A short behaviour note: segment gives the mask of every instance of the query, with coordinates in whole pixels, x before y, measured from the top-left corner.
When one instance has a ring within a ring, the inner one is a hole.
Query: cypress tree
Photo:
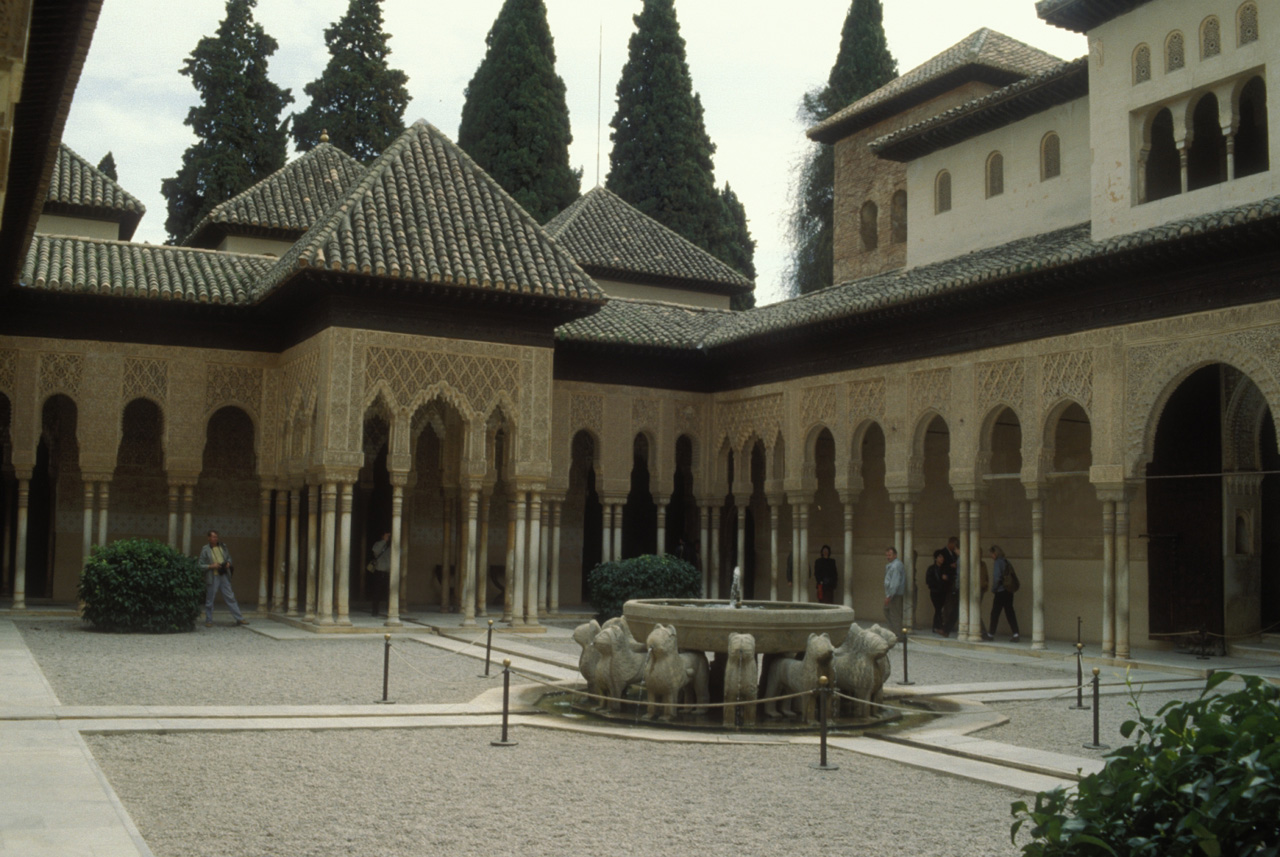
[[[117,167],[112,153],[110,150],[101,160],[96,168],[114,181],[118,181]]]
[[[745,207],[727,182],[719,195],[724,208],[725,226],[722,248],[715,255],[752,280],[756,280],[756,270],[754,264],[754,253],[756,242],[751,236],[748,228]],[[732,309],[747,309],[755,306],[754,292],[749,292],[743,295],[733,297],[731,304]]]
[[[703,108],[699,96],[694,94],[673,0],[645,0],[642,11],[633,18],[637,28],[629,43],[629,56],[617,88],[618,110],[611,122],[613,147],[606,186],[624,200],[697,245],[719,256],[723,252],[726,215],[714,183],[712,156],[716,150],[705,129]]]
[[[169,204],[166,226],[171,242],[184,238],[210,209],[282,167],[286,159],[287,128],[279,120],[280,113],[293,99],[288,89],[279,88],[267,76],[268,59],[279,46],[252,17],[257,0],[226,0],[226,14],[215,35],[202,38],[181,69],[200,94],[200,104],[191,108],[185,121],[200,139],[184,152],[182,165],[175,177],[163,180],[161,189]]]
[[[359,160],[367,162],[378,156],[404,129],[403,115],[410,98],[406,85],[408,78],[404,71],[388,68],[389,35],[383,31],[381,0],[350,0],[347,11],[341,19],[325,30],[325,41],[331,57],[321,76],[304,87],[304,93],[312,99],[308,107],[293,117],[292,134],[299,151],[309,151],[319,143],[322,132],[327,131],[331,143]]]
[[[807,125],[814,125],[830,117],[841,109],[890,82],[897,76],[897,65],[888,48],[884,32],[881,0],[853,0],[844,22],[838,54],[825,86],[807,93],[802,100],[800,118]],[[832,146],[814,143],[801,165],[797,177],[794,208],[789,229],[793,250],[790,274],[793,293],[807,293],[832,284],[833,260],[834,151]]]
[[[572,140],[564,81],[555,72],[554,44],[543,0],[506,0],[486,38],[487,51],[467,88],[458,135],[458,144],[539,222],[547,221],[579,197],[581,171],[570,169],[568,147]]]

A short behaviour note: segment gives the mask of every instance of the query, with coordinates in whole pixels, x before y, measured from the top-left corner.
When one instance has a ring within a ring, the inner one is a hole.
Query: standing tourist
[[[945,566],[947,570],[949,585],[946,594],[946,602],[944,608],[944,615],[943,636],[948,636],[958,626],[959,608],[959,540],[957,536],[953,536],[948,539],[946,546],[942,550],[946,557]]]
[[[206,583],[207,587],[205,607],[206,617],[205,627],[213,627],[213,609],[215,597],[220,590],[223,598],[237,625],[249,625],[248,620],[244,619],[233,591],[231,581],[233,566],[229,548],[220,542],[217,530],[208,530],[208,544],[202,548],[199,563],[206,571]]]
[[[933,620],[933,632],[942,636],[947,636],[947,621],[946,606],[950,595],[953,590],[951,569],[947,566],[947,553],[945,549],[938,549],[933,556],[934,561],[926,573],[926,582],[934,609]]]
[[[884,581],[885,596],[884,611],[888,627],[902,640],[903,600],[905,588],[905,568],[898,556],[896,548],[888,547],[885,551],[886,563]]]
[[[816,582],[818,599],[820,603],[834,603],[834,599],[838,578],[836,563],[831,557],[831,550],[829,545],[823,545],[820,552],[820,556],[814,563],[814,575]]]
[[[374,557],[371,573],[371,596],[372,600],[371,615],[378,616],[379,606],[388,596],[388,587],[389,583],[391,532],[385,532],[380,540],[374,543],[372,551]]]
[[[1013,593],[1005,586],[1010,566],[1003,550],[996,544],[989,549],[993,562],[993,574],[991,582],[993,601],[989,633],[984,630],[983,639],[993,640],[1001,611],[1005,611],[1012,633],[1011,642],[1018,642],[1020,638],[1019,628],[1013,605]]]

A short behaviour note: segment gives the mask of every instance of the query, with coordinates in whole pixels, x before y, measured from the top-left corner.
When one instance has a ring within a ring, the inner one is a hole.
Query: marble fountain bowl
[[[625,602],[623,612],[634,638],[643,642],[657,624],[674,625],[680,649],[724,653],[728,651],[728,637],[731,632],[753,634],[757,654],[803,652],[810,634],[827,632],[833,646],[839,646],[844,640],[855,617],[853,608],[840,605],[800,602],[743,601],[739,608],[723,600],[687,599],[639,599]]]

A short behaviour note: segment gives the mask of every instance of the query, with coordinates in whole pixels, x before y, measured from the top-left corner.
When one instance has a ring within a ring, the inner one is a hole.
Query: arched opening
[[[684,557],[700,569],[699,524],[697,507],[693,487],[693,444],[688,435],[680,435],[677,439],[675,449],[675,463],[673,491],[667,510],[666,525],[667,553],[684,553]]]
[[[845,587],[852,588],[852,601],[857,615],[878,616],[883,612],[883,548],[893,540],[893,506],[886,484],[886,438],[881,425],[871,422],[855,442],[855,453],[863,485],[853,509],[854,550],[851,558],[841,557],[838,570],[840,577],[837,598],[842,600]],[[949,526],[946,520],[934,520],[931,515],[917,513],[918,532],[926,533]],[[927,543],[931,543],[933,535],[926,535]]]
[[[374,544],[386,533],[391,531],[391,511],[392,491],[388,466],[390,426],[388,417],[384,408],[370,408],[364,416],[362,441],[363,459],[356,490],[357,506],[355,513],[358,529],[352,533],[352,541],[359,542],[354,555],[361,559],[351,567],[357,571],[350,583],[351,593],[359,598],[374,598],[372,587],[375,582],[365,570]]]
[[[763,443],[758,440],[750,448],[750,460],[752,492],[743,524],[745,528],[744,537],[745,554],[742,560],[743,594],[746,599],[762,599],[768,596],[767,568],[763,568],[759,558],[768,556],[768,530],[769,512],[764,490],[766,475],[766,457]],[[757,538],[766,540],[762,550]]]
[[[411,469],[402,509],[402,549],[409,558],[403,565],[401,610],[408,610],[412,603],[439,604],[443,611],[462,606],[458,572],[461,567],[461,535],[466,526],[466,497],[460,497],[460,470],[464,441],[468,428],[458,409],[442,395],[418,406],[409,422]],[[382,471],[386,470],[378,451],[387,448],[380,435],[381,427],[389,423],[390,413],[371,410],[366,416],[366,464],[376,476],[370,497],[370,526],[375,519],[379,523],[369,531],[375,539],[385,531],[390,518],[391,488],[382,486]],[[498,502],[499,492],[495,489],[491,502],[489,563],[504,556],[509,509]],[[489,600],[506,595],[501,584],[485,588]],[[357,568],[364,569],[368,552],[367,546]],[[502,540],[495,553],[495,539],[500,533]],[[500,411],[492,421],[501,426]]]
[[[1041,144],[1041,181],[1058,177],[1061,172],[1061,148],[1059,135],[1051,131],[1043,137]]]
[[[28,501],[28,525],[25,586],[27,598],[51,598],[62,601],[74,599],[81,558],[81,531],[77,528],[59,532],[57,524],[60,513],[66,520],[79,519],[82,512],[83,482],[79,461],[77,405],[66,395],[56,394],[45,401],[41,414],[41,433]]]
[[[149,538],[163,541],[167,538],[168,488],[165,473],[163,442],[163,416],[160,407],[149,399],[139,398],[128,403],[123,411],[121,438],[117,454],[115,471],[110,492],[110,509],[108,520],[111,538]]]
[[[1003,191],[1003,155],[999,152],[992,152],[989,156],[986,163],[986,197],[990,198],[1001,195]]]
[[[1219,123],[1218,101],[1214,94],[1208,93],[1200,98],[1193,111],[1193,139],[1188,155],[1188,189],[1194,190],[1224,182],[1227,176],[1226,142]]]
[[[1265,82],[1261,76],[1256,76],[1248,81],[1240,92],[1237,111],[1239,123],[1235,137],[1234,156],[1234,174],[1238,178],[1267,171],[1269,167],[1268,123]]]
[[[221,540],[230,550],[238,572],[231,578],[237,600],[256,599],[260,560],[261,518],[259,508],[259,481],[257,477],[255,427],[249,415],[239,407],[227,406],[215,412],[207,423],[201,470],[194,492],[194,544],[199,545],[205,532],[211,529],[217,530]]]
[[[1064,402],[1052,411],[1046,421],[1044,443],[1046,456],[1051,463],[1043,493],[1043,532],[1045,557],[1055,557],[1052,563],[1046,561],[1043,579],[1046,638],[1075,639],[1077,616],[1083,621],[1082,629],[1086,639],[1099,639],[1102,633],[1098,607],[1101,584],[1101,551],[1102,504],[1089,476],[1093,461],[1091,421],[1084,408],[1076,402]],[[1025,586],[1027,575],[1021,575]]]
[[[951,176],[948,171],[944,170],[938,173],[935,182],[935,213],[939,214],[950,211],[952,206],[952,199]]]
[[[622,547],[623,557],[627,558],[657,553],[657,509],[651,491],[650,457],[652,453],[648,438],[643,434],[637,434],[633,440],[633,459],[630,477],[630,487],[623,513],[622,534]]]
[[[1156,115],[1152,121],[1149,133],[1149,143],[1150,147],[1147,157],[1145,171],[1145,190],[1144,199],[1149,202],[1175,195],[1181,193],[1181,172],[1180,159],[1174,139],[1172,113],[1168,108],[1163,108]]]
[[[891,244],[906,244],[908,231],[907,206],[907,194],[905,190],[897,190],[891,198]]]
[[[838,557],[843,545],[843,508],[835,483],[835,442],[830,430],[823,428],[814,441],[813,452],[814,475],[816,479],[816,488],[809,516],[809,551],[803,571],[805,578],[802,591],[807,593],[807,600],[817,601],[816,582],[812,577],[813,564],[824,544],[832,547],[832,557]]]
[[[581,430],[573,437],[568,490],[563,514],[565,521],[581,519],[580,570],[580,595],[582,604],[591,603],[588,571],[600,563],[603,555],[603,508],[597,492],[596,453],[595,439],[587,430]]]
[[[869,251],[878,249],[878,208],[874,202],[868,201],[862,205],[860,212],[860,234],[863,251]]]
[[[1260,494],[1260,508],[1256,530],[1258,538],[1253,541],[1259,548],[1260,605],[1259,627],[1272,634],[1280,629],[1280,452],[1277,447],[1276,425],[1269,408],[1264,416],[1259,433],[1259,464],[1262,471],[1269,474],[1263,477]]]

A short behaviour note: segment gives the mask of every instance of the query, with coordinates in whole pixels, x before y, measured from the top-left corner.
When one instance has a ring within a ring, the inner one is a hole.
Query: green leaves
[[[1074,794],[1060,790],[1038,795],[1033,809],[1021,801],[1012,804],[1011,838],[1027,825],[1034,840],[1022,847],[1026,856],[1119,854],[1164,857],[1183,855],[1280,855],[1280,695],[1280,689],[1254,676],[1243,677],[1244,689],[1219,695],[1212,693],[1234,676],[1215,672],[1196,701],[1165,704],[1153,719],[1142,716],[1121,726],[1121,735],[1137,739],[1110,754],[1102,772],[1083,778]]]
[[[587,574],[592,604],[601,620],[622,615],[623,604],[628,600],[639,598],[701,598],[702,583],[700,572],[690,564],[671,555],[644,555],[630,559],[599,564]]]
[[[143,539],[116,541],[104,547],[95,547],[89,561],[81,573],[77,597],[84,603],[83,618],[100,630],[126,632],[171,633],[193,630],[205,590],[204,577],[195,559],[183,555],[159,542]]]

